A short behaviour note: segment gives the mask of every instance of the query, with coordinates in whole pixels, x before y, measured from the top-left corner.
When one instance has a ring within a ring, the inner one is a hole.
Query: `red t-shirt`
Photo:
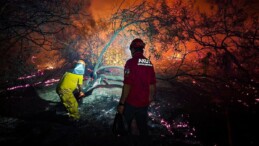
[[[156,82],[155,74],[153,65],[152,64],[147,58],[142,55],[144,54],[140,52],[136,52],[133,56],[134,57],[130,59],[126,62],[124,72],[124,84],[129,84],[131,87],[129,94],[126,100],[127,103],[134,106],[139,107],[148,106],[149,104],[149,88],[150,84],[155,84]]]

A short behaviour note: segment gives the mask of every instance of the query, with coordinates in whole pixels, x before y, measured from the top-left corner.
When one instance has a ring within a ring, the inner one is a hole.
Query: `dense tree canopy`
[[[154,3],[148,3],[144,2],[134,7],[127,9],[122,9],[114,14],[113,18],[118,30],[123,29],[129,33],[132,37],[142,37],[148,42],[149,56],[153,57],[153,61],[156,65],[156,70],[158,74],[158,78],[171,81],[178,79],[180,80],[186,78],[208,90],[222,91],[222,95],[227,90],[238,91],[241,96],[246,95],[248,99],[253,99],[257,96],[258,78],[258,45],[259,41],[258,34],[258,11],[249,11],[250,6],[254,4],[253,2],[241,1],[237,3],[231,1],[223,2],[211,3],[212,8],[205,12],[199,11],[194,7],[194,1],[185,2],[181,1],[168,2],[166,1],[157,1]]]
[[[72,1],[68,0],[62,1],[58,0],[50,1],[12,1],[6,0],[1,2],[1,8],[0,15],[1,19],[0,27],[1,63],[1,67],[6,73],[1,72],[2,80],[15,79],[21,75],[30,73],[32,71],[37,69],[37,64],[33,64],[31,59],[36,54],[42,50],[48,51],[43,59],[49,58],[53,60],[53,56],[57,56],[58,60],[64,60],[63,64],[70,62],[78,58],[84,58],[93,74],[95,79],[99,78],[96,74],[99,68],[106,64],[112,59],[112,54],[120,54],[121,59],[113,62],[125,62],[129,56],[125,56],[127,51],[130,40],[136,37],[141,37],[146,43],[145,55],[150,58],[155,65],[158,79],[173,81],[190,81],[211,91],[215,86],[219,90],[226,87],[232,90],[237,90],[242,94],[249,94],[250,98],[252,92],[257,92],[258,82],[258,45],[259,41],[258,32],[258,11],[250,9],[254,2],[241,0],[237,3],[230,1],[208,1],[211,5],[210,9],[203,10],[198,10],[194,1],[183,1],[179,0],[171,1],[144,1],[127,6],[122,7],[124,2],[123,0],[109,19],[94,20],[88,10],[91,1]],[[257,93],[251,98],[257,97]]]
[[[14,78],[14,79],[22,75],[27,74],[38,69],[31,59],[33,56],[43,50],[53,54],[52,50],[58,50],[64,48],[68,46],[69,40],[72,37],[68,35],[71,30],[75,24],[73,23],[78,16],[81,11],[83,5],[85,5],[83,1],[59,0],[46,1],[20,0],[5,0],[0,2],[1,7],[0,16],[0,29],[1,63],[0,67],[6,72],[1,72],[2,80],[8,80]]]

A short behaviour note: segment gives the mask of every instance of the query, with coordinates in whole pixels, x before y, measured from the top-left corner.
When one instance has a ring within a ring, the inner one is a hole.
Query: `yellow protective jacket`
[[[77,85],[82,85],[83,83],[83,75],[71,73],[72,72],[66,72],[63,76],[61,80],[59,82],[57,86],[58,89],[71,89],[69,90],[73,91],[79,86]]]

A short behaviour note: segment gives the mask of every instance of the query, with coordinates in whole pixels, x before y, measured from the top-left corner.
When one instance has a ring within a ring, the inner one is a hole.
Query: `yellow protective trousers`
[[[78,103],[76,99],[73,94],[73,92],[69,89],[60,89],[57,91],[60,97],[62,103],[66,109],[69,114],[69,117],[73,119],[74,120],[79,120],[80,116],[78,108]]]

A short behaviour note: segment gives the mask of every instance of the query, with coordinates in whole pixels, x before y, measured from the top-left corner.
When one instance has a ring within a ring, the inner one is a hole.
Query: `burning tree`
[[[141,37],[146,39],[149,49],[148,53],[150,57],[154,57],[154,63],[157,64],[157,71],[162,75],[162,79],[174,79],[188,76],[194,79],[204,78],[216,81],[220,81],[224,84],[229,84],[229,79],[234,80],[244,81],[250,84],[255,84],[256,65],[258,45],[257,30],[258,18],[246,13],[245,8],[228,2],[223,6],[219,4],[206,13],[201,13],[193,7],[194,1],[187,2],[177,1],[170,3],[164,1],[156,2],[152,3],[144,2],[125,9],[119,8],[112,16],[111,22],[112,26],[109,33],[110,39],[103,48],[100,54],[93,71],[96,80],[96,72],[100,66],[105,53],[112,43],[120,36],[128,38]],[[244,50],[248,56],[242,56]],[[202,68],[206,68],[206,75]],[[206,54],[211,54],[210,57],[206,57]],[[250,68],[252,63],[254,66]]]
[[[135,3],[127,7],[123,7],[124,2],[123,0],[109,21],[94,21],[87,11],[82,9],[84,5],[82,1],[60,1],[58,0],[49,2],[19,1],[12,3],[8,1],[1,2],[1,37],[0,42],[3,53],[1,53],[2,67],[7,72],[17,72],[17,74],[10,74],[6,73],[1,75],[16,79],[20,74],[25,74],[35,69],[29,58],[41,48],[59,54],[60,58],[71,62],[80,55],[85,58],[89,68],[92,70],[93,80],[89,79],[86,86],[92,86],[101,76],[96,75],[103,69],[116,68],[123,70],[122,65],[122,61],[126,61],[126,51],[129,40],[138,37],[144,39],[147,45],[145,53],[152,61],[155,66],[159,79],[171,81],[187,79],[187,80],[204,86],[217,84],[219,88],[226,87],[239,88],[241,92],[248,93],[241,90],[245,89],[250,92],[257,92],[254,87],[258,86],[258,45],[258,14],[247,10],[247,6],[251,5],[251,1],[242,3],[224,2],[210,3],[214,6],[204,13],[195,9],[195,1],[182,1],[178,0],[171,2],[165,0],[148,2],[146,1]],[[106,66],[104,61],[108,61],[112,59],[109,55],[108,47],[110,49],[110,53],[114,52],[121,55],[120,65],[116,64],[109,64],[114,66]],[[105,77],[101,78],[117,79],[115,76]],[[8,64],[18,66],[17,68],[9,67]],[[120,73],[119,80],[123,80]],[[30,70],[28,64],[32,65]]]
[[[103,63],[103,58],[105,53],[111,45],[116,39],[120,34],[126,31],[130,31],[132,30],[143,23],[147,22],[149,18],[144,16],[145,12],[145,2],[142,3],[136,6],[131,7],[127,9],[122,9],[119,7],[117,11],[110,20],[112,25],[111,26],[111,32],[108,33],[108,36],[110,36],[110,38],[101,51],[93,70],[93,81],[89,81],[91,80],[90,78],[87,82],[87,87],[85,88],[89,89],[93,86],[100,76],[97,75],[98,71],[103,69],[116,68],[120,68],[118,69],[122,70],[124,69],[122,67],[114,66],[101,66],[102,61]],[[106,76],[103,78],[106,78],[114,80],[122,80],[122,74],[119,74],[121,75],[117,77],[115,76]],[[120,6],[125,2],[123,0]],[[134,36],[128,36],[132,38]],[[125,46],[124,46],[120,48],[125,48]],[[124,36],[125,38],[125,33]]]
[[[220,90],[225,94],[224,91],[229,90],[232,92],[237,89],[242,97],[247,94],[253,102],[257,95],[258,77],[257,78],[258,71],[258,13],[254,13],[247,11],[247,7],[251,5],[251,2],[240,1],[240,3],[235,3],[230,1],[226,2],[210,3],[213,7],[205,13],[197,10],[194,6],[195,2],[191,1],[186,2],[180,1],[169,2],[165,1],[156,1],[153,3],[143,2],[130,8],[120,9],[113,15],[112,20],[113,28],[110,34],[110,39],[101,52],[94,69],[94,75],[98,69],[104,53],[120,33],[124,33],[128,38],[141,37],[145,39],[148,43],[150,57],[154,57],[154,63],[157,67],[158,78],[171,81],[186,79],[200,86],[207,90],[216,92]],[[255,97],[251,94],[255,92]],[[223,97],[229,95],[219,95]]]

